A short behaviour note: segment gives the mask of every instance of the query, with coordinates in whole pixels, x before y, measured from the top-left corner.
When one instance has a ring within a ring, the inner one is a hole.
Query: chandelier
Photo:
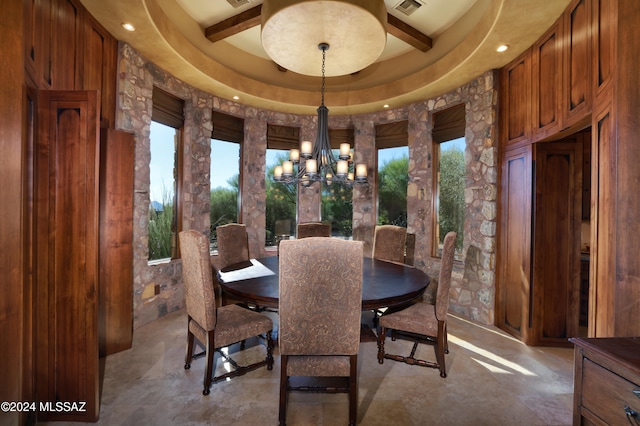
[[[335,182],[344,185],[367,184],[367,165],[363,163],[354,164],[350,143],[341,143],[336,157],[330,143],[328,124],[328,108],[324,105],[325,85],[325,68],[326,52],[330,47],[328,43],[321,43],[317,46],[322,52],[322,63],[321,104],[317,110],[318,115],[317,132],[315,144],[309,141],[303,141],[298,149],[291,149],[289,159],[274,168],[274,181],[290,184],[297,183],[307,186],[319,181],[329,185]]]

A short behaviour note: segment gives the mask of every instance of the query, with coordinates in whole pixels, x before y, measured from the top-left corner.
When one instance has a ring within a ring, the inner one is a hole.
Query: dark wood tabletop
[[[401,305],[420,297],[428,286],[430,279],[427,274],[414,267],[364,257],[363,271],[362,310],[370,310]],[[278,308],[279,288],[279,280],[278,276],[279,266],[277,256],[257,259],[258,264],[254,265],[247,262],[229,267],[217,274],[223,293],[229,298],[246,302],[269,308]]]

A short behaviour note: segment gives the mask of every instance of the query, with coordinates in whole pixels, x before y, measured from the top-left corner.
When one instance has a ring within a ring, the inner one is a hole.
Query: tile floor
[[[572,421],[573,378],[573,353],[572,349],[528,347],[494,327],[480,326],[454,316],[449,316],[450,353],[446,357],[448,378],[440,378],[437,370],[404,364],[388,360],[382,365],[378,364],[376,342],[362,342],[359,357],[359,390],[358,423],[364,425],[569,425]],[[183,369],[186,334],[186,313],[179,310],[135,330],[132,349],[102,359],[104,369],[101,392],[100,425],[276,425],[278,417],[278,393],[280,366],[277,348],[275,352],[275,364],[272,372],[262,368],[231,380],[214,384],[208,397],[202,395],[204,359],[194,360],[190,370]],[[313,394],[291,393],[288,414],[288,425],[343,425],[347,423],[348,407],[346,394]],[[242,355],[234,356],[240,363],[265,356],[265,347],[255,341]],[[411,343],[387,339],[386,350],[401,347],[395,353],[408,354]],[[433,347],[426,346],[421,353],[427,359],[434,359]],[[277,314],[268,314],[277,320]]]

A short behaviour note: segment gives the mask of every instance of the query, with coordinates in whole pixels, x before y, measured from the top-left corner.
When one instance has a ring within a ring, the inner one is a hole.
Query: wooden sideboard
[[[575,346],[574,406],[573,425],[597,425],[640,424],[640,337],[627,337],[625,338],[575,338],[570,340]]]

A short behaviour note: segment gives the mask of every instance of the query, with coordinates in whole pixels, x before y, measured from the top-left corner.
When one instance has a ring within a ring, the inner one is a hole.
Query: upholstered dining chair
[[[213,286],[208,237],[194,229],[179,233],[182,258],[182,273],[188,318],[187,331],[187,348],[184,368],[189,369],[193,358],[199,356],[193,354],[196,338],[205,349],[204,356],[206,357],[203,394],[208,396],[212,383],[228,378],[241,375],[265,365],[269,371],[273,366],[273,343],[271,335],[273,324],[270,318],[262,314],[234,305],[217,306]],[[263,337],[266,341],[266,359],[244,366],[238,365],[219,349],[255,336]],[[228,361],[236,370],[214,377],[215,368],[214,355],[216,351]]]
[[[297,240],[282,241],[279,262],[279,347],[281,358],[279,425],[285,425],[289,391],[310,391],[349,392],[349,424],[355,424],[357,416],[357,356],[359,348],[362,295],[363,242],[320,237],[311,237]],[[295,386],[296,376],[331,377],[344,383],[337,386]]]
[[[404,263],[405,259],[405,250],[407,235],[407,230],[403,227],[392,225],[377,225],[374,231],[374,235],[372,257],[375,259],[395,262]]]
[[[307,223],[301,223],[297,225],[297,239],[312,237],[331,237],[331,224],[326,222],[309,222]]]
[[[218,265],[221,270],[231,265],[243,262],[247,262],[250,260],[249,253],[249,246],[247,230],[245,224],[230,223],[216,227],[218,246]]]
[[[401,263],[405,263],[405,252],[407,237],[407,230],[403,227],[392,225],[377,225],[374,230],[374,236],[372,254],[372,258],[380,260]],[[384,308],[373,311],[373,326],[377,327],[379,316],[383,314],[387,308]]]
[[[378,363],[383,364],[385,358],[406,363],[412,365],[417,365],[439,369],[441,377],[446,377],[445,356],[448,352],[447,323],[447,313],[449,305],[449,294],[454,256],[456,233],[451,231],[445,235],[438,282],[436,301],[435,305],[422,302],[416,303],[400,311],[383,315],[380,319],[380,331],[378,337]],[[388,329],[392,329],[392,340],[399,336],[414,341],[413,347],[409,356],[394,355],[385,353],[385,337]],[[414,356],[419,343],[428,343],[434,346],[436,362],[417,359]]]

